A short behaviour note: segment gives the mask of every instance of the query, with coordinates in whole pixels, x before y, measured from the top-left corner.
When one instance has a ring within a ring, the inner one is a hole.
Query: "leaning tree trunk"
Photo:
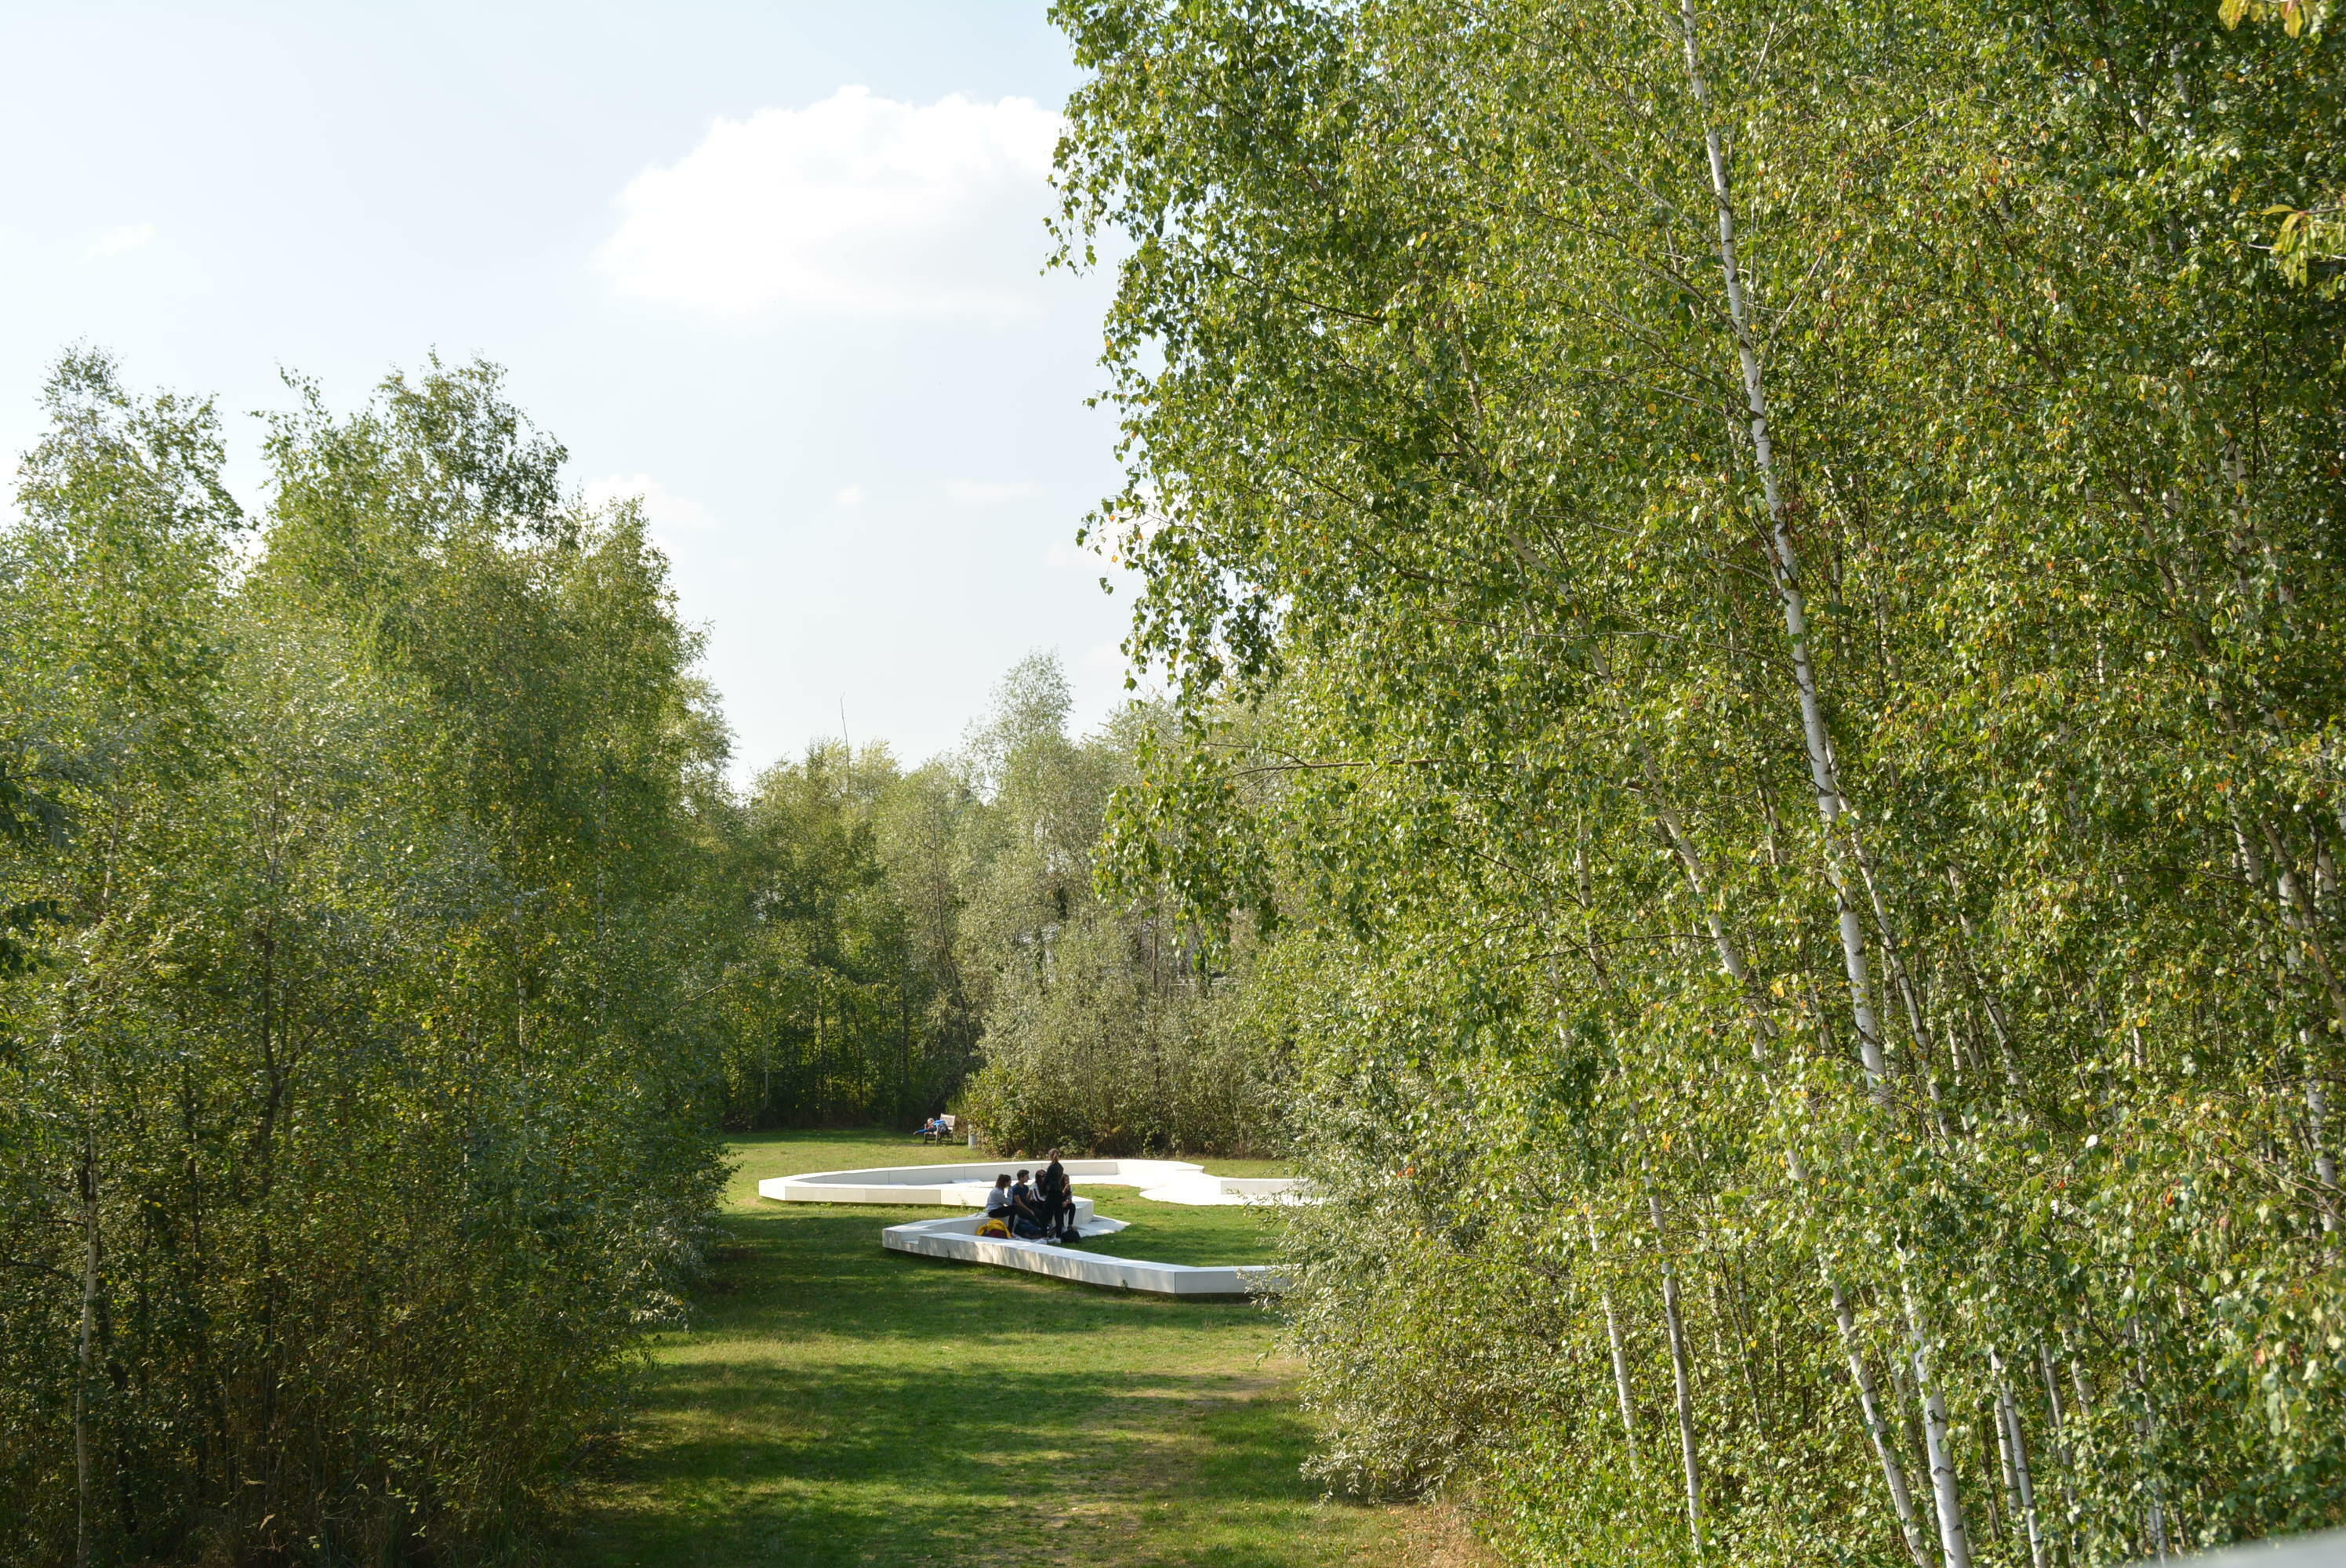
[[[1769,514],[1771,568],[1790,647],[1803,738],[1824,836],[1824,862],[1836,899],[1839,934],[1863,1065],[1877,1103],[1887,1105],[1888,1093],[1881,1033],[1872,1005],[1865,938],[1843,866],[1841,819],[1845,809],[1809,647],[1805,601],[1775,461],[1769,423],[1767,392],[1742,282],[1733,188],[1723,142],[1714,120],[1698,41],[1694,0],[1680,0],[1679,15],[1689,87],[1702,120],[1706,156],[1718,219],[1718,251],[1749,422],[1754,455]],[[1919,1334],[1913,1363],[1924,1402],[1926,1434],[1938,1423],[1931,1446],[1933,1491],[1945,1568],[1970,1568],[1968,1539],[1950,1460],[1944,1451],[1944,1403],[1932,1381]]]
[[[1910,1289],[1906,1300],[1909,1330],[1912,1336],[1911,1360],[1921,1397],[1926,1452],[1931,1471],[1944,1568],[1970,1568],[1971,1557],[1968,1535],[1959,1499],[1948,1436],[1949,1421],[1943,1398],[1931,1377],[1924,1320]]]
[[[1759,1039],[1773,1038],[1775,1025],[1766,1011],[1763,993],[1729,932],[1710,893],[1705,867],[1676,809],[1663,791],[1651,759],[1640,747],[1639,757],[1650,809],[1670,842],[1693,896],[1703,910],[1725,973],[1735,982],[1751,1009]],[[1919,1568],[1925,1563],[1926,1553],[1906,1477],[1882,1419],[1871,1373],[1864,1364],[1844,1295],[1821,1252],[1819,1263],[1832,1298],[1854,1380],[1860,1390],[1862,1414],[1882,1469],[1885,1483],[1909,1551]],[[1788,1141],[1784,1153],[1792,1180],[1804,1186],[1807,1177],[1796,1145]],[[1626,1421],[1628,1410],[1626,1375],[1621,1387]],[[1689,1447],[1688,1466],[1692,1476],[1692,1454]]]
[[[1864,1067],[1878,1100],[1887,1098],[1882,1037],[1872,1002],[1868,956],[1861,920],[1843,870],[1840,820],[1845,809],[1810,653],[1804,595],[1774,458],[1765,384],[1743,289],[1730,177],[1721,137],[1711,119],[1708,87],[1701,67],[1692,0],[1681,0],[1680,17],[1690,87],[1704,121],[1705,146],[1718,215],[1718,249],[1725,281],[1729,321],[1739,364],[1756,463],[1770,516],[1770,559],[1790,649],[1804,742],[1824,834],[1826,872],[1835,892],[1840,938]]]
[[[2032,1568],[2045,1568],[2045,1550],[2035,1502],[2024,1428],[2010,1385],[2005,1365],[1992,1348],[1989,1352],[1990,1366],[1996,1378],[1996,1411],[2004,1444],[2014,1473],[2016,1500],[2025,1522]]]
[[[1698,1460],[1691,1392],[1690,1364],[1684,1336],[1677,1271],[1668,1247],[1662,1207],[1658,1195],[1649,1191],[1648,1197],[1658,1249],[1662,1260],[1665,1316],[1673,1362],[1677,1413],[1681,1442],[1688,1513],[1695,1552],[1700,1555],[1703,1541]]]
[[[1876,1386],[1865,1362],[1846,1295],[1827,1269],[1826,1277],[1853,1381],[1859,1392],[1864,1423],[1878,1457],[1910,1556],[1918,1568],[1927,1568],[1927,1550],[1913,1506],[1908,1481],[1887,1423],[1881,1413]]]
[[[1617,1320],[1609,1286],[1599,1286],[1613,1372],[1626,1445],[1633,1472],[1637,1469],[1637,1444],[1629,1373],[1624,1339]],[[1584,1207],[1584,1216],[1588,1231],[1592,1262],[1597,1257],[1598,1241],[1592,1213]]]

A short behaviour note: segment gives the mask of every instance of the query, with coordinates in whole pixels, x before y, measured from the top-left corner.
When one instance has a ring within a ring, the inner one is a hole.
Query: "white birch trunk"
[[[1840,820],[1845,808],[1808,645],[1805,602],[1772,452],[1765,384],[1742,286],[1732,185],[1721,138],[1714,121],[1697,38],[1694,0],[1680,0],[1680,19],[1690,87],[1701,116],[1711,184],[1718,209],[1719,253],[1749,414],[1754,454],[1770,517],[1771,561],[1791,655],[1806,748],[1823,830],[1826,868],[1836,895],[1839,932],[1862,1056],[1877,1104],[1888,1104],[1880,1027],[1872,1007],[1865,937],[1841,864]],[[1913,1363],[1924,1401],[1925,1431],[1945,1568],[1970,1568],[1970,1551],[1951,1461],[1946,1451],[1944,1405],[1929,1376],[1926,1346],[1910,1298],[1910,1324],[1915,1330]]]
[[[2313,1146],[2313,1161],[2318,1182],[2323,1195],[2321,1220],[2325,1233],[2335,1233],[2339,1227],[2335,1197],[2337,1186],[2336,1167],[2325,1142],[2326,1098],[2319,1084],[2310,1079],[2305,1087],[2309,1114],[2309,1128]]]
[[[1723,919],[1711,898],[1704,866],[1678,811],[1662,789],[1650,756],[1641,743],[1637,750],[1647,804],[1669,841],[1691,891],[1702,911],[1723,971],[1739,985],[1752,1008],[1763,1035],[1772,1033],[1772,1021],[1768,1018],[1755,980],[1723,923]]]
[[[1881,1466],[1907,1549],[1917,1568],[1927,1568],[1927,1549],[1914,1510],[1907,1479],[1887,1424],[1881,1413],[1876,1388],[1863,1357],[1851,1312],[1841,1286],[1832,1280],[1821,1252],[1820,1267],[1825,1273],[1852,1379],[1859,1392],[1862,1418]]]
[[[2278,876],[2271,877],[2237,806],[2232,809],[2231,821],[2243,860],[2252,881],[2260,889],[2272,885],[2285,927],[2294,932],[2320,971],[2340,1031],[2346,1033],[2346,990],[2318,926],[2318,912],[2285,859],[2283,846],[2261,815],[2255,820],[2258,835],[2272,853]],[[2237,731],[2238,725],[2227,724],[2227,729]]]
[[[1692,892],[1702,908],[1724,972],[1738,983],[1751,1006],[1761,1037],[1773,1036],[1773,1022],[1766,1012],[1754,980],[1709,897],[1703,864],[1677,813],[1662,791],[1649,756],[1640,748],[1639,757],[1648,804],[1669,840]],[[1842,1292],[1826,1268],[1821,1252],[1820,1257],[1848,1350],[1852,1374],[1860,1388],[1862,1408],[1902,1532],[1918,1566],[1925,1561],[1925,1552],[1906,1476],[1880,1410],[1870,1371],[1865,1368]],[[1690,1509],[1697,1499],[1690,1416],[1682,1403],[1681,1426],[1686,1443]],[[1795,1184],[1806,1183],[1797,1147],[1787,1142],[1787,1166]],[[1666,1304],[1675,1326],[1675,1286],[1666,1263]],[[1682,1354],[1673,1328],[1673,1358]],[[1661,1220],[1657,1200],[1655,1221],[1658,1236]],[[1623,1395],[1626,1423],[1627,1405],[1625,1382]]]
[[[1804,739],[1825,837],[1826,868],[1836,894],[1839,931],[1862,1061],[1877,1102],[1888,1103],[1881,1033],[1872,1002],[1867,952],[1862,925],[1841,866],[1840,820],[1844,806],[1809,651],[1804,599],[1773,457],[1765,386],[1742,286],[1731,180],[1719,133],[1711,120],[1709,95],[1698,46],[1693,0],[1681,0],[1680,17],[1690,87],[1702,117],[1710,178],[1718,209],[1719,250],[1759,472],[1770,520],[1770,559],[1791,653]]]
[[[2326,1097],[2315,1072],[2310,1030],[2299,1031],[2303,1068],[2307,1075],[2304,1091],[2308,1112],[2308,1131],[2319,1194],[2321,1225],[2326,1237],[2333,1238],[2324,1246],[2328,1260],[2334,1267],[2338,1254],[2334,1238],[2339,1228],[2336,1166],[2326,1143]]]
[[[2046,1394],[2048,1413],[2060,1467],[2064,1510],[2064,1537],[2075,1522],[2077,1509],[2074,1481],[2076,1463],[2075,1453],[2067,1439],[2065,1416],[2049,1349],[2040,1341],[2036,1354]]]
[[[2009,1462],[2014,1472],[2018,1505],[2025,1522],[2033,1568],[2045,1568],[2045,1549],[2035,1499],[2024,1428],[2010,1386],[2004,1364],[1992,1349],[1988,1358],[1997,1379],[1997,1410]]]
[[[1912,1346],[1911,1360],[1921,1398],[1925,1448],[1930,1467],[1944,1568],[1971,1568],[1971,1551],[1948,1441],[1948,1420],[1944,1401],[1932,1378],[1929,1365],[1927,1337],[1921,1311],[1909,1289],[1906,1303]]]
[[[1624,1339],[1620,1329],[1608,1287],[1603,1287],[1601,1295],[1619,1410],[1633,1474],[1638,1468],[1637,1443],[1630,1380]],[[1583,1213],[1587,1227],[1593,1262],[1597,1253],[1598,1239],[1592,1215],[1586,1207]]]
[[[1674,1263],[1668,1247],[1663,1213],[1658,1196],[1649,1191],[1648,1196],[1658,1250],[1662,1261],[1665,1315],[1673,1363],[1677,1411],[1681,1442],[1688,1513],[1694,1549],[1698,1556],[1702,1552],[1703,1539],[1698,1460],[1691,1392],[1690,1368],[1680,1311],[1680,1294]]]

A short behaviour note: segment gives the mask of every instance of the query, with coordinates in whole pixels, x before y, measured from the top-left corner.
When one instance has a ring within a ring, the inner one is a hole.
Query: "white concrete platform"
[[[1143,1191],[1140,1196],[1157,1201],[1193,1206],[1216,1206],[1308,1201],[1296,1178],[1245,1178],[1199,1175],[1179,1177]]]
[[[1279,1293],[1282,1285],[1276,1269],[1262,1267],[1178,1265],[1067,1249],[1045,1242],[983,1237],[974,1234],[982,1217],[973,1215],[910,1222],[884,1228],[882,1245],[892,1250],[1018,1269],[1096,1286],[1183,1297],[1271,1295]],[[1099,1220],[1100,1232],[1078,1228],[1083,1235],[1107,1234],[1106,1227],[1124,1228],[1123,1221]]]
[[[901,1224],[882,1230],[882,1245],[890,1249],[1025,1270],[1099,1286],[1179,1296],[1274,1295],[1281,1288],[1277,1270],[1260,1267],[1176,1265],[1072,1250],[1041,1242],[976,1237],[982,1216],[971,1214]],[[776,1201],[981,1207],[998,1173],[1019,1168],[1016,1162],[997,1161],[868,1168],[769,1178],[759,1182],[760,1196]],[[1290,1178],[1215,1177],[1192,1162],[1137,1159],[1085,1159],[1061,1162],[1075,1185],[1137,1186],[1143,1198],[1186,1205],[1223,1205],[1303,1200],[1299,1183]],[[1088,1238],[1127,1229],[1127,1222],[1096,1217],[1092,1199],[1075,1196],[1078,1235]]]

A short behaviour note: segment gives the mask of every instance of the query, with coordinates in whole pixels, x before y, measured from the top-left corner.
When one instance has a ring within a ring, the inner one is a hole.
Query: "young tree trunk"
[[[2074,1482],[2075,1455],[2067,1438],[2065,1414],[2049,1349],[2040,1341],[2036,1354],[2047,1398],[2047,1410],[2061,1471],[2065,1528],[2075,1520],[2077,1507]]]
[[[1702,860],[1685,829],[1683,820],[1661,786],[1650,755],[1641,744],[1637,749],[1646,801],[1669,842],[1692,894],[1701,910],[1724,972],[1736,983],[1752,1013],[1760,1039],[1773,1038],[1774,1027],[1764,993],[1726,928],[1723,918],[1711,895]]]
[[[1765,1012],[1759,987],[1709,898],[1704,867],[1673,806],[1661,789],[1651,759],[1641,748],[1639,756],[1649,806],[1670,842],[1691,891],[1703,909],[1724,972],[1737,983],[1750,1003],[1762,1037],[1773,1035],[1773,1021]],[[1882,1419],[1876,1390],[1855,1336],[1853,1320],[1840,1286],[1833,1280],[1821,1251],[1819,1262],[1831,1296],[1869,1432],[1876,1451],[1908,1550],[1920,1568],[1927,1556],[1906,1476],[1889,1430]],[[1682,1410],[1682,1432],[1687,1442],[1690,1500],[1695,1497],[1691,1427]],[[1797,1148],[1788,1145],[1785,1156],[1794,1182],[1806,1182]],[[1666,1297],[1675,1323],[1674,1284],[1666,1271]],[[1656,1199],[1657,1235],[1662,1227]],[[1680,1354],[1674,1329],[1673,1356]]]
[[[2321,1220],[2325,1233],[2334,1233],[2340,1228],[2336,1203],[2337,1177],[2335,1165],[2325,1142],[2326,1098],[2319,1083],[2310,1078],[2305,1087],[2309,1114],[2309,1129],[2312,1142],[2315,1173],[2323,1196]]]
[[[2005,1450],[2014,1476],[2018,1506],[2025,1523],[2033,1568],[2045,1568],[2045,1550],[2035,1498],[2024,1429],[2003,1361],[1992,1348],[1988,1358],[1997,1380],[1997,1412],[2004,1437]]]
[[[1971,1568],[1971,1552],[1948,1441],[1948,1419],[1943,1398],[1933,1380],[1928,1361],[1928,1343],[1922,1315],[1910,1289],[1905,1299],[1912,1343],[1911,1360],[1921,1398],[1925,1449],[1931,1470],[1944,1568]]]
[[[1809,648],[1805,601],[1774,461],[1765,385],[1742,284],[1732,186],[1721,137],[1712,119],[1708,86],[1700,64],[1693,0],[1680,0],[1680,20],[1690,88],[1703,120],[1705,145],[1718,218],[1718,250],[1724,276],[1729,320],[1741,373],[1755,459],[1770,517],[1770,563],[1790,644],[1806,750],[1823,830],[1826,871],[1836,896],[1839,932],[1863,1064],[1876,1101],[1886,1105],[1888,1096],[1881,1033],[1872,1004],[1866,942],[1842,865],[1840,821],[1844,806]]]
[[[1607,1333],[1611,1362],[1627,1449],[1634,1474],[1638,1466],[1637,1445],[1631,1387],[1624,1339],[1620,1329],[1608,1286],[1601,1288],[1601,1298]],[[1584,1218],[1588,1229],[1592,1263],[1596,1257],[1599,1240],[1591,1212],[1584,1207]]]
[[[2308,1132],[2317,1184],[2327,1260],[2334,1267],[2337,1257],[2336,1234],[2339,1229],[2336,1166],[2326,1143],[2327,1099],[2316,1073],[2310,1030],[2299,1030],[2303,1071],[2307,1074],[2304,1091],[2308,1112]]]
[[[1820,1268],[1825,1274],[1852,1379],[1859,1394],[1863,1422],[1875,1450],[1909,1554],[1918,1568],[1927,1568],[1927,1549],[1916,1515],[1907,1478],[1892,1434],[1881,1413],[1877,1390],[1856,1333],[1853,1314],[1840,1285],[1832,1280],[1821,1250]]]
[[[1881,1033],[1872,1003],[1866,942],[1842,864],[1841,818],[1845,807],[1809,648],[1805,601],[1770,441],[1766,388],[1743,290],[1732,184],[1700,59],[1693,0],[1680,0],[1680,20],[1689,86],[1703,120],[1705,148],[1718,218],[1718,250],[1749,415],[1754,456],[1769,514],[1771,565],[1790,648],[1804,741],[1823,831],[1826,871],[1836,896],[1839,933],[1862,1057],[1876,1102],[1888,1104]],[[1969,1545],[1947,1444],[1944,1403],[1930,1379],[1925,1339],[1911,1297],[1908,1313],[1915,1339],[1912,1361],[1924,1402],[1924,1425],[1945,1568],[1971,1568]]]
[[[1698,1460],[1691,1393],[1690,1365],[1683,1331],[1678,1283],[1667,1237],[1662,1207],[1658,1194],[1649,1191],[1648,1198],[1658,1250],[1662,1260],[1665,1316],[1673,1362],[1677,1410],[1681,1443],[1688,1520],[1695,1551],[1699,1556],[1703,1543]]]

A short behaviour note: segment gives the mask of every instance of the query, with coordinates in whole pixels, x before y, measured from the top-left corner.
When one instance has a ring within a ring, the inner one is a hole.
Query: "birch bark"
[[[1918,1566],[1925,1561],[1925,1550],[1905,1473],[1880,1411],[1878,1399],[1869,1369],[1865,1367],[1845,1297],[1820,1252],[1820,1267],[1831,1292],[1855,1382],[1860,1390],[1862,1415],[1880,1461],[1903,1538]],[[1767,1015],[1756,983],[1709,898],[1704,867],[1676,811],[1661,790],[1650,758],[1640,749],[1639,759],[1647,788],[1648,804],[1671,843],[1694,895],[1702,906],[1725,972],[1737,982],[1752,1008],[1761,1036],[1772,1036],[1774,1022]],[[1794,1182],[1806,1182],[1797,1147],[1787,1144],[1786,1159]],[[1691,1486],[1692,1450],[1688,1451]],[[1661,1218],[1657,1208],[1656,1222],[1658,1234]]]
[[[1831,1290],[1832,1303],[1853,1380],[1858,1390],[1864,1423],[1876,1452],[1909,1554],[1918,1568],[1927,1568],[1927,1551],[1912,1503],[1909,1484],[1887,1424],[1881,1414],[1877,1390],[1863,1357],[1851,1312],[1841,1286],[1834,1282],[1821,1253],[1820,1265]]]
[[[1928,1359],[1928,1348],[1922,1313],[1909,1290],[1906,1304],[1912,1344],[1911,1359],[1921,1395],[1925,1447],[1932,1475],[1944,1568],[1971,1568],[1971,1552],[1948,1441],[1948,1419],[1943,1399],[1932,1379]]]
[[[1621,1420],[1633,1473],[1637,1470],[1637,1434],[1626,1349],[1608,1286],[1600,1289]],[[1585,1207],[1584,1217],[1588,1231],[1592,1259],[1597,1255],[1598,1240],[1592,1215]]]
[[[1662,1207],[1658,1195],[1648,1191],[1648,1200],[1658,1248],[1662,1261],[1665,1315],[1673,1363],[1677,1411],[1681,1444],[1688,1521],[1695,1552],[1701,1554],[1703,1541],[1698,1460],[1691,1393],[1689,1359],[1683,1331],[1678,1282],[1668,1242]]]
[[[2034,1492],[2024,1430],[2004,1364],[1993,1349],[1988,1356],[1997,1380],[1997,1410],[2010,1462],[2014,1470],[2018,1503],[2025,1522],[2033,1568],[2044,1568],[2045,1553]]]
[[[2064,1508],[2064,1533],[2075,1522],[2078,1512],[2075,1486],[2076,1457],[2068,1440],[2064,1409],[2049,1349],[2040,1342],[2037,1350],[2037,1359],[2046,1394],[2048,1413],[2059,1465]]]
[[[2316,1183],[2320,1221],[2325,1238],[2325,1259],[2333,1267],[2337,1261],[2337,1234],[2340,1228],[2336,1166],[2327,1141],[2327,1099],[2317,1072],[2311,1031],[2301,1027],[2298,1033],[2307,1113],[2307,1131]]]
[[[1742,282],[1733,188],[1723,142],[1715,120],[1698,41],[1694,0],[1680,0],[1679,15],[1689,87],[1700,115],[1711,188],[1717,207],[1718,249],[1731,328],[1746,399],[1754,457],[1769,514],[1771,566],[1788,637],[1811,780],[1823,829],[1826,871],[1836,896],[1839,932],[1862,1057],[1877,1104],[1887,1105],[1888,1096],[1881,1033],[1872,1005],[1866,942],[1843,866],[1841,820],[1845,808],[1809,647],[1805,599],[1771,444],[1766,386]],[[1950,1459],[1944,1446],[1944,1404],[1932,1380],[1918,1326],[1913,1363],[1924,1402],[1925,1426],[1945,1568],[1970,1568],[1969,1544]]]
[[[1744,389],[1756,463],[1770,517],[1770,565],[1786,626],[1811,779],[1824,830],[1826,871],[1836,897],[1839,932],[1862,1061],[1877,1101],[1887,1105],[1887,1090],[1881,1033],[1872,1001],[1868,955],[1862,925],[1841,864],[1841,819],[1845,809],[1810,654],[1805,602],[1773,454],[1765,384],[1742,283],[1732,186],[1723,143],[1711,114],[1711,101],[1698,44],[1694,0],[1680,0],[1680,20],[1690,87],[1703,120],[1705,145],[1718,217],[1718,249],[1725,282],[1729,320]]]

